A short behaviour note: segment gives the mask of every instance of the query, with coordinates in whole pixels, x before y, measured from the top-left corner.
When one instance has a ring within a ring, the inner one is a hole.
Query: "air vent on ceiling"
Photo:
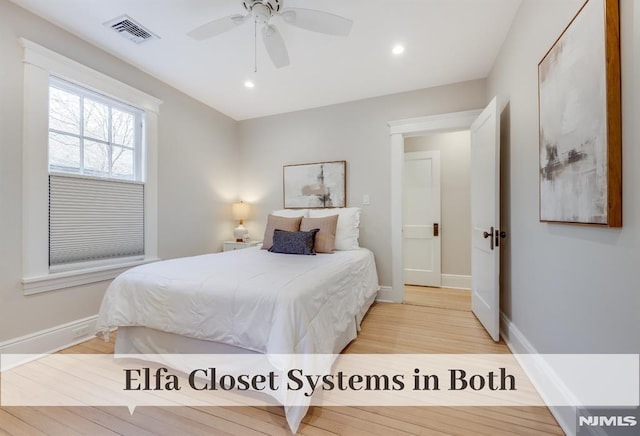
[[[127,15],[123,15],[103,24],[111,28],[133,42],[138,44],[153,38],[159,39],[159,37],[150,31]]]

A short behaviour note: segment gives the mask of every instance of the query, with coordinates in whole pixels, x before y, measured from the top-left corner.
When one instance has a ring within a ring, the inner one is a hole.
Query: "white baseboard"
[[[556,398],[560,395],[567,399],[566,404],[576,404],[572,401],[573,396],[562,380],[535,348],[505,314],[501,312],[501,336],[522,367],[536,389],[544,401],[548,404],[547,398],[551,397]],[[547,406],[566,435],[573,436],[576,434],[576,407],[566,406],[562,407],[554,406]],[[525,361],[517,358],[517,354],[529,354],[538,356],[533,360],[534,364],[529,360]],[[552,388],[555,392],[545,391]],[[543,378],[547,381],[542,382]]]
[[[78,344],[94,337],[97,317],[97,315],[71,322],[24,336],[0,343],[0,354],[22,354],[35,356],[49,354],[74,345]]]
[[[375,301],[380,302],[390,303],[394,303],[397,302],[396,299],[396,294],[393,290],[391,286],[380,286],[380,290],[379,290]]]
[[[446,288],[466,290],[471,290],[471,276],[464,275],[441,274],[441,286]]]

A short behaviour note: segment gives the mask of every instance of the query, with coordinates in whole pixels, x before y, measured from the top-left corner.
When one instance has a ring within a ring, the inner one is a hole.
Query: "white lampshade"
[[[249,204],[242,202],[232,203],[232,215],[235,220],[240,220],[240,221],[244,220],[248,218],[250,212],[250,208]]]

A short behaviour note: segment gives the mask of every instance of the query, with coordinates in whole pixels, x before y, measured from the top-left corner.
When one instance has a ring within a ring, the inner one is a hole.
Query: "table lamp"
[[[234,235],[236,242],[242,242],[244,237],[249,232],[243,225],[243,221],[248,218],[250,210],[249,204],[242,202],[232,203],[232,215],[234,219],[239,221],[239,225],[234,229]]]

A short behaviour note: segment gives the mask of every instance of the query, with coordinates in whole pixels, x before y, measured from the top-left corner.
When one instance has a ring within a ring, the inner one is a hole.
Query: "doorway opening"
[[[471,311],[471,252],[470,143],[470,129],[457,131],[437,132],[414,136],[405,137],[404,146],[403,191],[403,269],[405,289],[404,304]]]
[[[432,133],[404,138],[403,195],[403,269],[404,285],[438,287],[471,290],[471,169],[470,130],[466,130]]]
[[[404,156],[405,138],[427,133],[469,129],[471,133],[471,238],[472,290],[471,295],[472,311],[495,341],[499,341],[500,295],[499,283],[500,271],[500,252],[501,240],[506,237],[506,233],[500,230],[500,121],[498,97],[494,97],[484,110],[462,112],[422,118],[389,122],[391,142],[391,187],[392,289],[385,295],[379,294],[379,298],[388,297],[391,301],[400,302],[404,301],[403,246],[403,188]]]
[[[409,148],[412,142],[410,138],[428,135],[441,134],[449,132],[469,130],[473,122],[477,119],[481,112],[480,110],[469,111],[446,114],[389,122],[391,142],[391,221],[392,253],[392,288],[379,295],[380,299],[396,302],[403,302],[405,297],[404,269],[403,214],[403,197],[405,142],[409,142]]]

